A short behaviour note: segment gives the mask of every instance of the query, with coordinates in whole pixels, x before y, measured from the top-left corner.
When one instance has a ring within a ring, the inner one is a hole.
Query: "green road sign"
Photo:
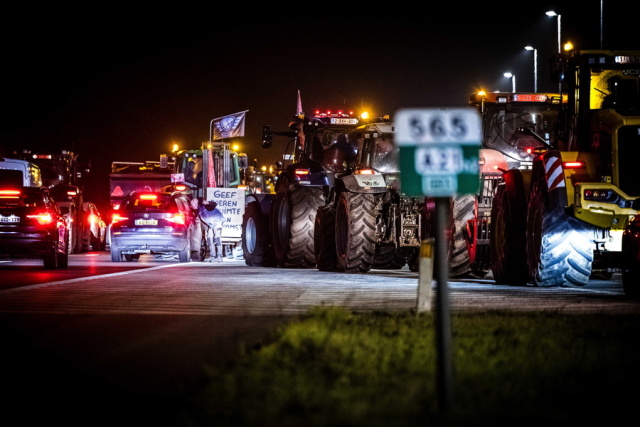
[[[396,112],[394,121],[396,126],[396,140],[399,150],[401,177],[401,190],[409,196],[451,197],[457,194],[476,194],[479,190],[479,150],[481,143],[481,120],[478,112],[470,108],[454,108],[450,109],[401,109]]]

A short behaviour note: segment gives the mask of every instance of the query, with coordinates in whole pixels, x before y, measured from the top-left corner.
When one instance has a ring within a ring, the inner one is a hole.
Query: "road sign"
[[[399,148],[399,155],[401,175],[401,190],[411,196],[451,197],[457,194],[476,194],[480,186],[478,156],[481,143],[481,121],[478,112],[470,108],[454,108],[452,109],[402,109],[396,112],[394,121],[396,126],[396,141]]]

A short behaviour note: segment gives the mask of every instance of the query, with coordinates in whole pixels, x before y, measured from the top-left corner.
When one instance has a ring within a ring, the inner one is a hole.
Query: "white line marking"
[[[19,287],[2,290],[1,289],[0,294],[6,294],[26,290],[43,288],[56,285],[65,284],[97,279],[117,276],[136,273],[138,272],[147,271],[178,266],[184,266],[184,264],[169,264],[155,267],[143,268],[138,268],[121,272],[98,275],[58,281]]]

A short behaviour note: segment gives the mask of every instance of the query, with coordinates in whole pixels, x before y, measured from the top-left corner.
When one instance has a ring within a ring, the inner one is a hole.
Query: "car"
[[[111,258],[113,262],[130,261],[137,261],[142,254],[152,254],[158,256],[177,255],[180,262],[189,262],[193,251],[199,250],[202,234],[197,213],[191,206],[187,195],[175,192],[142,192],[134,191],[125,196],[118,209],[113,212],[109,233]]]
[[[100,213],[96,205],[92,202],[84,202],[83,207],[84,233],[83,246],[94,251],[102,251],[106,250],[106,240],[107,226]]]
[[[34,187],[4,186],[0,185],[0,254],[15,258],[42,258],[45,269],[67,268],[68,264],[68,222],[62,211],[60,211],[47,189],[43,187]]]

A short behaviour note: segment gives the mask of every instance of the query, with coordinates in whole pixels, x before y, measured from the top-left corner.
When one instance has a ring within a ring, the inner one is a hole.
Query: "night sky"
[[[9,157],[13,150],[74,150],[83,160],[91,160],[94,179],[85,194],[102,208],[108,205],[108,173],[113,160],[141,161],[158,159],[160,154],[169,152],[174,141],[182,148],[197,148],[208,139],[211,119],[247,110],[246,135],[239,141],[243,151],[260,164],[271,164],[281,157],[287,140],[276,139],[272,150],[259,147],[262,124],[272,124],[275,130],[284,130],[295,111],[297,91],[301,91],[303,111],[319,108],[366,110],[376,115],[389,114],[406,107],[466,107],[469,94],[478,89],[511,91],[511,80],[502,76],[507,71],[515,73],[517,91],[533,91],[533,53],[523,48],[532,44],[538,51],[538,91],[555,91],[558,86],[549,82],[547,60],[557,49],[557,19],[544,15],[550,8],[561,14],[562,42],[570,40],[580,49],[601,49],[623,49],[640,49],[640,38],[630,1],[604,1],[603,25],[601,29],[600,0],[540,2],[529,7],[524,3],[499,1],[475,2],[470,8],[459,2],[392,2],[386,7],[363,8],[331,2],[299,5],[258,7],[239,2],[225,6],[158,6],[146,10],[108,3],[106,10],[40,8],[5,14],[2,29],[2,116],[0,128],[0,154]]]

